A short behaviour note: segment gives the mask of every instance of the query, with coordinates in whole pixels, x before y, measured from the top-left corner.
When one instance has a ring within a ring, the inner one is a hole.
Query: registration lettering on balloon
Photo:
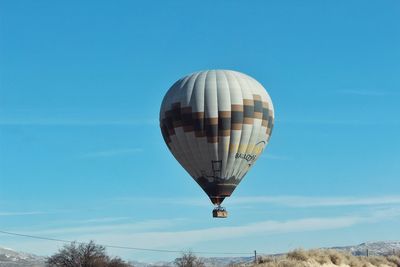
[[[236,159],[240,158],[246,160],[247,162],[251,162],[255,160],[257,156],[258,155],[252,154],[248,154],[236,153],[235,157]]]
[[[263,150],[266,143],[265,141],[261,141],[254,145],[254,152],[256,153],[244,153],[238,152],[235,154],[235,158],[238,159],[242,159],[246,160],[249,164],[249,166],[254,162],[256,161],[259,155]]]

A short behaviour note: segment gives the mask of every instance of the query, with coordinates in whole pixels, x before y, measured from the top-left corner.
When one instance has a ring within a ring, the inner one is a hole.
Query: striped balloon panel
[[[230,195],[267,145],[273,128],[274,116],[273,106],[270,98],[263,86],[254,79],[244,74],[238,72],[225,70],[212,70],[194,73],[179,80],[170,88],[164,97],[160,112],[160,125],[163,137],[170,151],[185,169],[190,174],[209,196],[214,203],[222,202],[223,198]]]

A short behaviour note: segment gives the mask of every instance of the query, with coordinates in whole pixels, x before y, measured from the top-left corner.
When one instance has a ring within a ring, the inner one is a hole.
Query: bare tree
[[[133,267],[133,265],[129,264],[128,264],[121,259],[119,258],[114,258],[110,260],[107,266],[108,267]]]
[[[205,267],[205,266],[204,262],[193,253],[189,251],[189,252],[182,253],[182,255],[180,258],[176,258],[174,262],[174,264],[178,267]]]
[[[46,265],[49,267],[134,267],[119,258],[111,258],[106,254],[105,247],[100,245],[96,245],[93,241],[88,242],[90,243],[84,244],[83,243],[77,244],[76,242],[66,245],[55,254],[46,260]]]

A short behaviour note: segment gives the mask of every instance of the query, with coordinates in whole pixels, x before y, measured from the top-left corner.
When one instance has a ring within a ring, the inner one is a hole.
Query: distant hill
[[[339,250],[348,252],[356,256],[366,256],[367,254],[367,250],[370,255],[386,255],[393,254],[393,252],[400,252],[400,241],[386,241],[382,242],[368,242],[360,244],[355,246],[333,247],[331,249]]]
[[[0,266],[3,267],[41,267],[45,266],[44,261],[45,263],[45,258],[40,256],[38,256],[31,254],[20,252],[5,248],[0,248]]]
[[[387,241],[385,242],[370,242],[364,243],[354,246],[333,247],[327,249],[332,249],[345,252],[348,252],[356,256],[366,256],[368,251],[369,255],[388,255],[393,254],[393,252],[400,253],[400,241]],[[0,248],[0,267],[45,267],[45,257],[35,255],[27,253],[14,251],[13,249]],[[248,265],[253,262],[253,257],[202,257],[207,267],[224,267],[233,263],[237,264],[242,263]],[[161,262],[147,263],[135,261],[130,262],[136,267],[174,267],[173,262]],[[276,254],[271,256],[283,256],[287,254]],[[268,256],[267,254],[262,256]]]

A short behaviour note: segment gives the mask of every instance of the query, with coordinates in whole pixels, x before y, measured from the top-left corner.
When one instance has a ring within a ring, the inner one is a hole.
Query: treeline
[[[56,253],[46,259],[46,266],[49,267],[135,267],[130,263],[125,261],[118,257],[111,257],[107,255],[105,247],[94,243],[92,240],[88,243],[78,243],[74,242],[66,245]],[[186,253],[182,253],[181,257],[175,259],[174,264],[177,267],[205,267],[205,263],[192,252],[188,252]]]

